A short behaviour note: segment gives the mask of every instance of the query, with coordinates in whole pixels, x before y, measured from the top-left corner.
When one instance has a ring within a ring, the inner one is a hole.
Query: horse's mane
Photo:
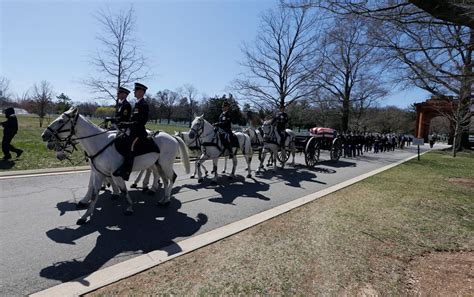
[[[91,126],[97,129],[101,132],[107,131],[106,130],[100,127],[91,121],[86,117],[80,114],[79,116],[85,121],[90,124],[91,124]]]

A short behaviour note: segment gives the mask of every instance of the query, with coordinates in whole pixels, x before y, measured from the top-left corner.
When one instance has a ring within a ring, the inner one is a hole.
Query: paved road
[[[78,173],[4,179],[0,178],[0,244],[1,272],[0,296],[26,295],[87,274],[106,266],[114,264],[144,252],[148,252],[263,211],[413,155],[416,149],[412,148],[383,154],[371,154],[353,159],[341,159],[338,163],[325,162],[310,170],[301,165],[277,171],[276,175],[269,171],[250,180],[239,176],[233,182],[221,177],[219,186],[210,186],[210,179],[201,184],[185,175],[181,165],[175,165],[178,177],[171,206],[167,209],[156,208],[155,197],[146,195],[135,189],[130,193],[136,204],[134,217],[123,216],[124,201],[111,201],[109,192],[101,193],[93,219],[84,226],[76,226],[75,222],[83,212],[75,209],[75,204],[86,192],[88,173]],[[243,162],[240,162],[237,173],[244,175]],[[297,164],[304,164],[303,156],[297,156]],[[329,157],[322,153],[322,159]],[[256,159],[252,165],[256,168]]]

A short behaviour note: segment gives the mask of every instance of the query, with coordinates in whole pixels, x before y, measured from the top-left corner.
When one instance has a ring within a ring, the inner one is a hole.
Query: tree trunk
[[[342,130],[343,132],[347,132],[348,131],[349,113],[350,109],[349,108],[349,97],[345,97],[343,100],[342,111]]]

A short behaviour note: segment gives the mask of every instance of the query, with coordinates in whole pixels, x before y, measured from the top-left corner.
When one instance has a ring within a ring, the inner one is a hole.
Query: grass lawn
[[[39,121],[37,116],[18,115],[19,127],[19,131],[11,143],[16,147],[23,149],[24,153],[20,159],[6,162],[0,160],[0,171],[32,169],[51,168],[73,166],[69,161],[60,161],[56,159],[55,153],[46,149],[46,145],[41,141],[41,134],[53,118],[45,119],[43,124],[43,128],[39,128]],[[148,129],[156,131],[158,130],[173,133],[176,131],[184,131],[189,129],[183,126],[165,125],[151,123],[147,125]],[[83,151],[73,153],[73,160],[75,166],[88,165],[83,158]],[[3,137],[3,129],[0,129],[0,137]],[[97,124],[101,121],[98,119],[92,120]],[[16,155],[12,153],[13,158]]]
[[[413,259],[438,251],[474,251],[474,154],[462,153],[453,159],[448,152],[431,152],[424,155],[419,162],[415,159],[372,177],[228,238],[101,289],[90,294],[94,296],[140,295],[262,295],[347,295],[411,295],[408,271]],[[469,287],[469,282],[462,278],[472,278],[472,263],[471,272],[461,275],[461,281]]]

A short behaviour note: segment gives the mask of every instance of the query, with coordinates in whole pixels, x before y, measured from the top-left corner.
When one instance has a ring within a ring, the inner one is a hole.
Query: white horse
[[[260,165],[256,172],[260,172],[264,168],[263,164],[266,156],[266,153],[269,152],[272,154],[269,158],[273,158],[273,171],[276,172],[277,162],[277,158],[278,152],[280,148],[280,143],[281,137],[277,130],[275,126],[271,124],[271,120],[268,120],[263,123],[262,127],[263,133],[264,143],[262,156],[260,160]],[[295,162],[295,155],[296,151],[295,142],[295,134],[291,129],[286,129],[287,136],[284,144],[281,150],[281,166],[283,169],[286,161],[286,151],[289,150],[292,155],[292,161],[291,165],[294,166]]]
[[[116,149],[114,144],[117,133],[114,131],[103,130],[79,114],[78,108],[71,108],[56,119],[46,128],[42,135],[42,139],[47,142],[54,141],[67,143],[78,142],[89,156],[92,168],[91,180],[92,182],[92,192],[91,201],[86,212],[76,223],[80,225],[86,223],[87,218],[93,213],[97,199],[99,190],[105,177],[110,177],[120,190],[125,197],[128,204],[125,214],[129,215],[133,213],[133,203],[126,187],[125,181],[120,177],[113,176],[113,172],[119,168],[123,162],[123,157]],[[173,169],[174,160],[179,151],[181,160],[184,165],[186,173],[190,172],[190,166],[187,148],[182,140],[173,137],[166,133],[162,132],[152,137],[154,142],[160,149],[160,153],[153,152],[135,157],[133,167],[133,171],[139,171],[144,170],[155,164],[164,184],[165,196],[158,203],[164,205],[169,204],[172,187],[177,177]],[[84,204],[88,202],[85,198],[78,202]]]
[[[222,155],[228,155],[227,149],[223,154],[224,149],[219,136],[213,125],[206,121],[202,116],[198,116],[193,120],[189,134],[190,139],[198,139],[201,145],[202,154],[197,161],[198,179],[198,183],[203,181],[201,170],[201,166],[204,161],[211,158],[213,162],[213,168],[214,178],[213,183],[217,183],[218,174],[217,169],[218,158]],[[239,147],[245,158],[247,164],[248,178],[251,178],[251,169],[252,149],[249,136],[243,133],[239,132],[235,134],[239,143]],[[236,153],[238,148],[235,148],[233,154],[233,166],[231,174],[228,179],[232,179],[235,175],[235,172],[237,164],[237,160]]]
[[[188,147],[191,150],[197,150],[201,151],[201,147],[197,138],[192,140],[189,136],[189,132],[187,131],[181,131],[179,132],[175,132],[175,137],[180,137]],[[194,172],[189,178],[194,179],[197,172],[197,161],[199,160],[196,160]],[[208,171],[204,164],[201,164],[202,167],[206,176],[208,175]]]

